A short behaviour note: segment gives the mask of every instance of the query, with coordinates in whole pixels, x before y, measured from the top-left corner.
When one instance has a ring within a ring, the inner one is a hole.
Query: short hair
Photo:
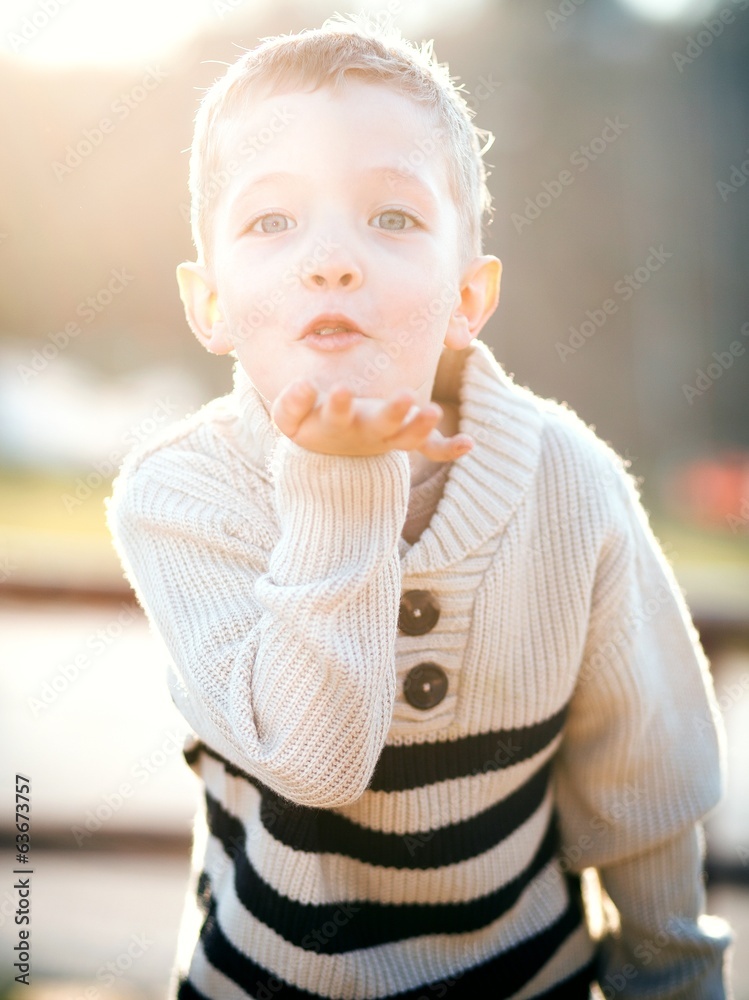
[[[465,263],[481,252],[483,215],[492,211],[491,196],[486,183],[487,173],[482,156],[495,140],[492,133],[473,125],[474,112],[465,99],[465,90],[450,75],[447,65],[436,62],[432,41],[416,45],[404,39],[388,15],[336,15],[326,20],[320,28],[262,39],[258,46],[245,52],[206,92],[197,111],[190,163],[191,222],[193,238],[200,261],[210,261],[211,201],[229,181],[221,167],[230,130],[250,96],[265,98],[294,90],[315,90],[327,85],[335,91],[343,86],[347,77],[389,85],[423,105],[435,115],[439,130],[437,147],[444,151],[450,188],[463,234],[461,250]]]

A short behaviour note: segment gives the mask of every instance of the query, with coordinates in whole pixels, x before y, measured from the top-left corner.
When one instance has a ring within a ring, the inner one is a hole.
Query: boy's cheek
[[[303,375],[303,373],[290,370],[288,365],[283,363],[279,355],[268,357],[261,349],[261,345],[243,342],[238,342],[233,353],[246,377],[258,392],[268,413],[275,400],[286,384]]]

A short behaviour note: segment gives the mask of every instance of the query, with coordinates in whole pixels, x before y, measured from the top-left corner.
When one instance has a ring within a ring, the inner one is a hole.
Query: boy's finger
[[[467,434],[460,434],[450,438],[445,438],[440,432],[435,430],[427,438],[423,444],[418,450],[427,458],[433,461],[450,461],[458,459],[473,449],[473,440]]]
[[[346,385],[339,385],[332,388],[322,408],[322,415],[325,420],[341,427],[351,422],[352,416],[353,393]]]
[[[426,436],[432,432],[441,418],[442,410],[437,404],[430,403],[415,414],[389,441],[394,447],[411,449],[420,447]],[[395,440],[408,442],[404,444],[395,444]]]
[[[383,410],[383,414],[400,413],[407,412],[415,405],[413,392],[408,391],[404,391],[399,393],[391,399],[384,401]]]
[[[411,412],[418,413],[418,408],[414,406],[412,393],[400,394],[394,399],[387,402],[377,416],[377,423],[386,437],[404,428],[404,424]]]
[[[302,423],[313,409],[317,399],[317,391],[307,380],[297,380],[283,389],[274,402],[271,411],[271,415],[278,428],[286,435],[293,438],[298,431]]]

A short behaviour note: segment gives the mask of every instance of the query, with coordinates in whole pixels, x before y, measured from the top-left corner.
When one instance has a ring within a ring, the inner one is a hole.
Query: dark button
[[[403,594],[400,604],[398,626],[401,631],[409,635],[421,635],[431,630],[436,624],[440,615],[440,610],[437,598],[428,591],[420,590],[412,590]]]
[[[427,710],[439,704],[444,698],[447,692],[448,684],[448,679],[443,669],[435,663],[425,662],[413,667],[408,673],[404,682],[404,694],[407,701],[414,707],[421,710]]]

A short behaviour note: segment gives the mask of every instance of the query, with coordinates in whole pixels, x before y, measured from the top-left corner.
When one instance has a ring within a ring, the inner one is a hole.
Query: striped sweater
[[[233,389],[127,459],[108,505],[109,524],[127,576],[173,658],[169,691],[192,731],[184,756],[204,786],[204,804],[195,821],[192,872],[170,992],[180,1000],[268,998],[586,998],[595,979],[606,997],[718,1000],[725,995],[721,967],[730,932],[722,921],[703,914],[701,817],[718,802],[721,780],[720,729],[708,668],[679,590],[648,525],[633,483],[614,454],[571,411],[513,384],[484,345],[476,341],[437,374],[441,396],[460,401],[460,427],[477,441],[473,451],[453,464],[429,526],[412,546],[402,538],[411,475],[406,452],[356,458],[313,454],[280,435],[239,364]]]

